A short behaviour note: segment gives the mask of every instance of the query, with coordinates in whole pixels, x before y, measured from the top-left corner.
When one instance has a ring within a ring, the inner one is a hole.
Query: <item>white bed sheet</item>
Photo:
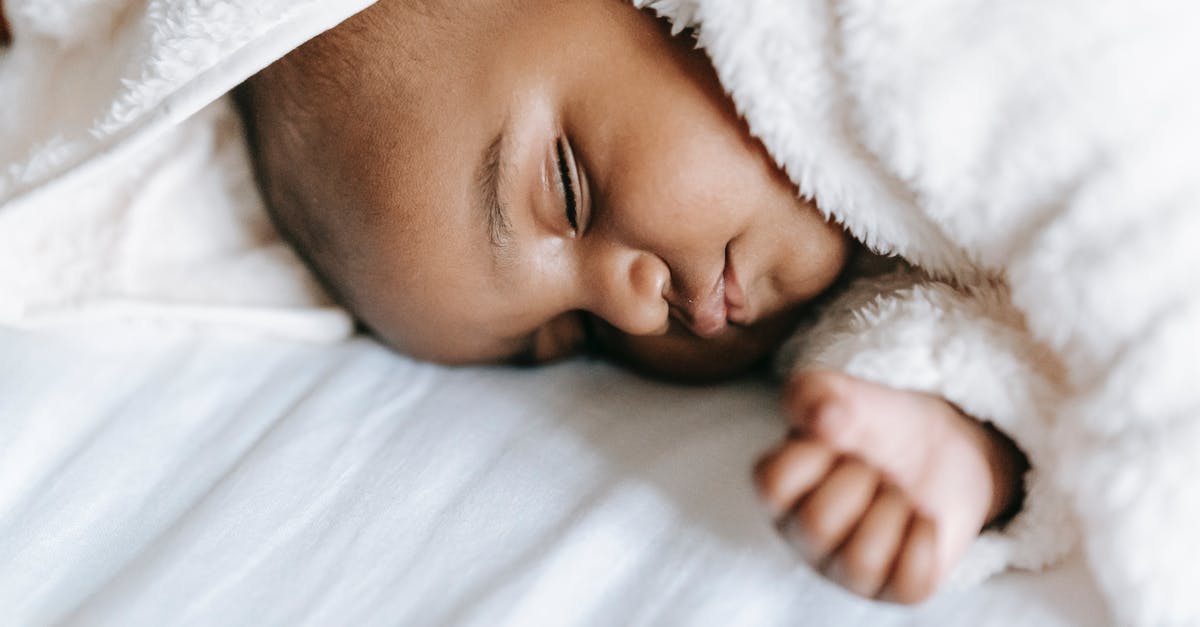
[[[1046,574],[1006,574],[977,589],[943,595],[913,610],[859,601],[823,581],[791,556],[758,506],[748,479],[750,463],[781,433],[772,393],[764,384],[744,383],[706,389],[676,388],[647,382],[601,364],[571,363],[534,372],[499,368],[450,369],[415,363],[361,339],[335,346],[198,337],[171,329],[114,328],[37,335],[0,329],[0,621],[5,624],[170,625],[964,625],[1096,625],[1104,622],[1100,600],[1078,558]]]

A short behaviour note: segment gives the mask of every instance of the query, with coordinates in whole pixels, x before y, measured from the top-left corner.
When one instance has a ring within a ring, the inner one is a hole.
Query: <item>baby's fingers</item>
[[[788,439],[758,462],[754,470],[754,480],[761,497],[766,504],[774,520],[778,521],[793,509],[798,501],[810,492],[829,472],[836,457],[830,448],[806,440]]]
[[[913,515],[910,503],[898,490],[886,484],[877,495],[855,530],[840,550],[831,565],[830,576],[855,593],[868,598],[878,595],[894,566]]]
[[[914,604],[924,600],[932,594],[938,581],[938,569],[936,529],[933,523],[923,516],[914,515],[902,548],[893,571],[880,596],[885,600],[907,604]]]
[[[785,522],[784,529],[789,538],[812,564],[819,565],[849,536],[870,505],[878,488],[878,476],[875,471],[858,460],[843,458],[813,492],[800,503],[791,517]]]

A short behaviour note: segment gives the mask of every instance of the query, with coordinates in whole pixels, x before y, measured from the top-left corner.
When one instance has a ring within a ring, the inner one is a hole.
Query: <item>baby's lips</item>
[[[701,304],[691,313],[690,326],[693,332],[700,337],[707,339],[719,335],[727,327],[727,316],[723,300],[710,299]]]

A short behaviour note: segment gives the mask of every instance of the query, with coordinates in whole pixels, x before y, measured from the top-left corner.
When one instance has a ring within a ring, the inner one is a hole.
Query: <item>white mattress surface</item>
[[[641,380],[601,364],[575,362],[536,371],[494,368],[450,369],[412,362],[363,339],[335,345],[206,337],[168,328],[138,330],[116,326],[50,335],[0,330],[0,620],[16,625],[825,625],[1052,626],[1104,624],[1100,600],[1078,558],[1046,574],[1009,573],[973,590],[946,593],[918,608],[906,609],[858,600],[823,581],[788,552],[757,503],[748,477],[752,461],[783,432],[768,385],[742,383],[704,389],[671,387]]]

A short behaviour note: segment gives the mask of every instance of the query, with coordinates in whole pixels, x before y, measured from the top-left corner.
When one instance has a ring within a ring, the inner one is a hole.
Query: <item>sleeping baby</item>
[[[647,13],[616,1],[548,2],[535,7],[506,2],[479,3],[466,11],[459,3],[385,0],[290,54],[246,83],[237,94],[250,131],[260,182],[277,223],[339,301],[385,342],[412,356],[448,363],[542,363],[588,350],[666,376],[710,379],[741,373],[779,346],[803,315],[874,262],[818,204],[804,200],[739,118],[702,51]],[[891,388],[830,370],[792,376],[785,403],[792,425],[791,435],[759,464],[754,476],[772,516],[805,557],[842,585],[865,596],[915,603],[931,594],[983,528],[999,526],[1019,508],[1025,459],[1007,438],[935,395]]]
[[[204,219],[222,192],[253,197],[235,125],[214,149],[203,108],[249,75],[237,92],[260,183],[278,225],[333,294],[381,339],[409,355],[449,363],[541,363],[588,351],[654,374],[701,381],[733,376],[774,357],[784,373],[788,434],[753,470],[768,512],[804,558],[840,584],[865,596],[915,603],[948,582],[972,582],[1007,567],[1038,568],[1057,560],[1077,538],[1118,624],[1200,625],[1200,535],[1200,455],[1200,274],[1200,176],[1198,5],[1190,0],[1014,0],[1009,2],[806,0],[382,0],[296,50],[308,38],[372,3],[368,0],[0,2],[12,31],[0,77],[7,99],[0,120],[0,204],[11,227],[0,247],[5,295],[0,319],[37,324],[39,313],[119,315],[147,302],[162,315],[229,316],[222,304],[252,302],[260,325],[313,320],[325,338],[345,332],[346,318],[290,314],[310,291],[255,289],[292,264],[276,255],[241,255],[229,274],[204,261],[146,278],[128,270],[176,245],[187,259],[205,259],[180,213]],[[142,176],[194,181],[187,197],[163,197]],[[224,167],[243,178],[196,176]],[[33,226],[59,237],[19,237]]]
[[[238,92],[262,186],[277,223],[334,295],[380,338],[409,355],[449,363],[544,362],[588,350],[667,377],[712,379],[742,372],[782,345],[789,433],[755,468],[754,479],[781,531],[814,566],[855,593],[903,602],[923,600],[947,580],[974,581],[1008,566],[1038,568],[1063,556],[1077,536],[1118,623],[1143,625],[1196,624],[1200,606],[1190,587],[1200,576],[1196,534],[1200,500],[1189,481],[1200,472],[1200,386],[1194,384],[1200,341],[1198,158],[1195,7],[1182,0],[1106,3],[1104,10],[1070,1],[863,3],[852,0],[642,1],[667,21],[615,0],[445,2],[383,0],[253,77]],[[878,255],[906,260],[880,269]]]

